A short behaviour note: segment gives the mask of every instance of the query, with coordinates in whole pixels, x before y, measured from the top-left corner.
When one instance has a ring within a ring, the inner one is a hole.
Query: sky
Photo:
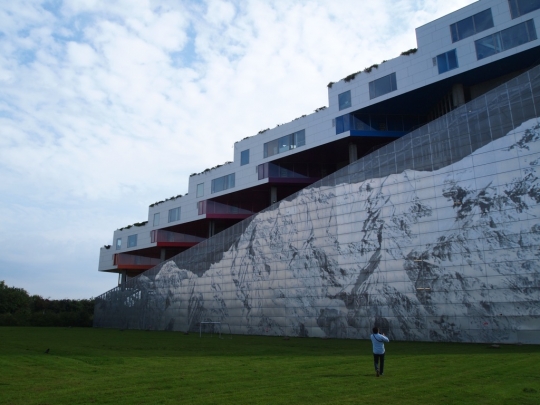
[[[470,0],[218,0],[155,0],[21,0],[0,2],[0,281],[50,299],[83,299],[97,296],[117,286],[118,275],[98,272],[99,251],[102,246],[112,244],[113,230],[138,222],[146,221],[150,204],[188,191],[189,174],[233,160],[234,143],[263,129],[272,128],[328,104],[327,85],[374,64],[397,57],[402,52],[416,47],[415,28],[474,2]]]

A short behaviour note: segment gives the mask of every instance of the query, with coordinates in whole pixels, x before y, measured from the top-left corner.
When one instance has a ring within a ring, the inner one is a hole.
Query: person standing
[[[384,369],[384,364],[385,350],[384,343],[389,343],[389,339],[385,335],[384,333],[380,334],[378,327],[374,327],[373,332],[370,336],[372,342],[373,348],[374,360],[374,364],[376,376],[383,375]]]

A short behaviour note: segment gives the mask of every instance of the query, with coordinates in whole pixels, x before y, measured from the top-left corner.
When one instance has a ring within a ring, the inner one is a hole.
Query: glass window
[[[205,203],[208,201],[205,200],[197,202],[197,205],[198,215],[201,215],[206,214],[206,208],[207,204]]]
[[[133,235],[128,236],[128,243],[127,241],[128,246],[127,246],[128,248],[137,246],[137,234]]]
[[[500,32],[501,36],[501,41],[503,50],[510,49],[526,43],[532,40],[536,39],[536,33],[533,27],[534,38],[530,38],[529,31],[527,23],[523,23],[511,28]],[[532,20],[530,20],[530,21],[532,25]]]
[[[438,70],[439,74],[449,71],[458,67],[456,52],[456,49],[450,51],[443,54],[437,56],[437,60]]]
[[[215,179],[213,179],[211,185],[211,193],[214,193],[226,190],[227,189],[235,187],[235,173],[234,173]]]
[[[264,163],[257,166],[258,180],[260,180],[268,177],[268,163]]]
[[[494,25],[492,16],[491,9],[488,9],[474,15],[473,18],[475,30],[475,33],[478,33],[493,27]]]
[[[180,220],[181,212],[181,207],[176,207],[178,208],[171,209],[169,210],[168,217],[168,223]]]
[[[508,0],[510,9],[511,15],[513,19],[538,9],[540,8],[540,0]]]
[[[476,51],[478,60],[482,59],[487,57],[537,39],[536,31],[533,20],[529,20],[522,23],[480,39],[475,42]]]
[[[301,130],[296,132],[277,139],[264,144],[263,148],[264,156],[265,158],[294,149],[301,146],[305,146],[305,130]]]
[[[494,41],[497,39],[495,35],[491,35],[475,41],[476,52],[478,60],[488,57],[497,53],[501,52],[500,46]]]
[[[459,39],[461,39],[466,38],[475,34],[474,29],[474,25],[472,16],[468,18],[460,21],[456,23],[457,27],[457,31],[459,35]]]
[[[493,27],[494,25],[492,16],[491,9],[488,9],[483,11],[465,19],[459,21],[449,26],[450,27],[452,42],[456,42],[463,39]]]
[[[250,154],[249,153],[249,149],[248,149],[241,152],[241,156],[240,160],[241,162],[241,166],[249,164],[249,158]]]
[[[201,183],[197,185],[196,196],[198,198],[204,196],[204,183]]]
[[[116,241],[116,250],[120,250],[122,245],[122,240],[121,238],[117,238]]]
[[[376,80],[369,83],[370,100],[371,99],[378,97],[393,91],[397,90],[396,73],[391,73],[393,74],[388,75]]]
[[[338,99],[339,109],[340,110],[351,107],[351,94],[350,90],[345,92],[338,95]]]
[[[350,130],[352,128],[350,127],[351,115],[349,114],[345,114],[345,115],[338,117],[336,117],[336,135]]]
[[[264,156],[265,158],[271,156],[272,156],[278,153],[278,141],[277,139],[275,140],[264,144]]]
[[[282,153],[287,151],[290,150],[290,138],[291,138],[290,134],[279,139],[278,144],[278,153]]]
[[[154,215],[153,222],[153,226],[158,226],[160,221],[160,213],[155,213]]]
[[[305,130],[301,130],[301,131],[296,132],[292,135],[294,135],[294,146],[292,147],[297,147],[304,146],[305,144]]]

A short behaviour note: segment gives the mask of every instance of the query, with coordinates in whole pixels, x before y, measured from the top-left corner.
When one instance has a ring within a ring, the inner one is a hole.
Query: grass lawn
[[[305,338],[291,338],[287,340],[278,337],[234,336],[230,339],[169,332],[126,331],[83,328],[42,328],[0,327],[0,404],[209,404],[503,404],[540,405],[540,346],[503,345],[495,349],[486,344],[463,344],[392,342],[386,345],[385,376],[377,378],[373,371],[370,341]]]

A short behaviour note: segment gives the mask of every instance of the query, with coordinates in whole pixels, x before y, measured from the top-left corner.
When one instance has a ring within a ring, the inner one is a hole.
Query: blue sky
[[[0,280],[38,295],[53,298],[90,298],[115,287],[117,276],[97,272],[100,246],[112,243],[113,230],[147,219],[148,205],[171,196],[186,193],[189,174],[232,160],[234,142],[328,105],[326,84],[417,46],[413,29],[474,1],[460,0],[294,1],[186,1],[106,0],[40,1],[21,0],[0,2]]]

